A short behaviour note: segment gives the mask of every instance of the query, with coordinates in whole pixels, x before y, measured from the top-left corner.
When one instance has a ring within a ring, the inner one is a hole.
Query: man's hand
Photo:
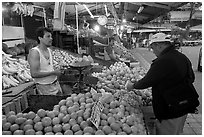
[[[135,84],[133,83],[132,82],[128,80],[125,85],[125,89],[127,89],[129,91],[135,88],[132,86]]]

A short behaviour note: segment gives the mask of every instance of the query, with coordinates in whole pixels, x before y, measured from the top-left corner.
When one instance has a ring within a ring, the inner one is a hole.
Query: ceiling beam
[[[95,5],[99,4],[103,4],[105,2],[66,2],[66,5],[84,5],[82,4],[88,5],[90,5],[97,4]]]
[[[88,7],[91,12],[95,12],[97,14],[97,12],[100,12],[103,9],[105,13],[105,8],[102,6],[102,4],[97,4],[97,5],[90,6]],[[88,13],[88,11],[85,8],[79,11],[78,11],[78,14]],[[104,9],[103,8],[104,8]]]
[[[131,2],[132,4],[139,5],[139,6],[146,5],[152,7],[160,8],[168,10],[172,9],[171,8],[171,7],[165,4],[162,4],[161,2],[161,4],[157,2],[158,3],[150,2]]]

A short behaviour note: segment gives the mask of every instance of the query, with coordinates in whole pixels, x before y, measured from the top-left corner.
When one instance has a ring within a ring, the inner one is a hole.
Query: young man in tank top
[[[62,94],[62,90],[58,81],[57,78],[61,73],[61,71],[59,70],[54,70],[53,66],[53,62],[52,58],[51,49],[48,47],[52,45],[52,37],[51,30],[47,28],[43,27],[41,27],[37,29],[36,33],[38,45],[29,51],[28,60],[30,67],[30,72],[33,79],[36,84],[36,87],[39,94],[44,95],[55,95]]]

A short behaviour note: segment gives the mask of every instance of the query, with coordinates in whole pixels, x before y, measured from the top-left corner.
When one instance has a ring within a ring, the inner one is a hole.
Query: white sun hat
[[[170,36],[163,33],[157,33],[153,35],[152,36],[150,39],[150,44],[149,42],[150,46],[152,43],[159,42],[165,42],[166,41],[171,42]]]

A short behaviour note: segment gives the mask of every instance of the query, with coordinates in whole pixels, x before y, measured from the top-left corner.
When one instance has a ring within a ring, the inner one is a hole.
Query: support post
[[[80,53],[79,44],[79,30],[78,26],[79,28],[78,21],[78,9],[77,5],[75,5],[76,13],[76,20],[77,34],[77,49],[78,55]]]

